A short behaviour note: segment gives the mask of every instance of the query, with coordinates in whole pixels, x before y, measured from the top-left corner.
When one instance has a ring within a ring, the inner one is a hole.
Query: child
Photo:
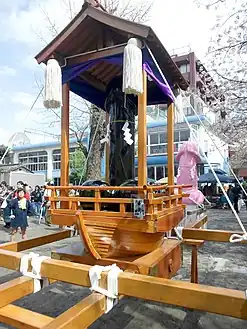
[[[11,208],[13,213],[14,214],[10,216],[12,220],[11,223],[11,229],[12,227],[11,236],[11,241],[14,241],[14,237],[17,232],[19,227],[21,229],[22,239],[26,239],[26,230],[28,225],[27,218],[29,212],[32,212],[32,209],[30,201],[25,198],[25,193],[24,189],[18,189],[17,192],[17,198],[13,199],[11,203]]]

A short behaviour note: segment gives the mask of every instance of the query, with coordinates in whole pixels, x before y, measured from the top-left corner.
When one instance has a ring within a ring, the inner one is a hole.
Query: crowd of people
[[[223,186],[230,202],[233,206],[237,214],[238,213],[239,213],[242,206],[245,205],[247,211],[247,186],[243,185],[241,187],[238,183],[234,185],[228,184]],[[209,202],[210,201],[211,203],[215,203],[216,207],[217,208],[228,209],[231,207],[230,206],[226,197],[224,193],[218,188],[217,184],[212,184],[208,185],[207,183],[202,190],[203,193]]]
[[[23,239],[27,238],[26,237],[26,232],[28,225],[28,217],[33,216],[38,217],[39,221],[43,219],[45,220],[46,225],[50,226],[50,217],[48,211],[50,204],[49,199],[48,201],[49,191],[43,186],[37,186],[33,189],[27,184],[21,181],[18,181],[16,187],[9,186],[5,181],[0,183],[0,200],[1,214],[5,224],[5,229],[10,230],[11,238],[12,242],[19,228]]]

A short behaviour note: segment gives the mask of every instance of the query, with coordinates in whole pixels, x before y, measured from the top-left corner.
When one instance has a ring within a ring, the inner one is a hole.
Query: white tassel
[[[125,94],[130,94],[139,95],[143,93],[143,89],[142,66],[142,51],[141,49],[142,45],[140,40],[133,38],[131,38],[128,43],[124,50],[123,63],[123,87],[122,89]]]
[[[61,69],[58,62],[54,59],[49,59],[47,63],[45,78],[44,103],[43,101],[44,106],[48,109],[53,108],[60,108],[62,105],[62,76]]]

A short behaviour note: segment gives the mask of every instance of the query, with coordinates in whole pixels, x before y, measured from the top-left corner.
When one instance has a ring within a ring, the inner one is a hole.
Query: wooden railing
[[[48,198],[51,202],[51,210],[60,209],[75,211],[79,209],[95,211],[96,212],[107,211],[124,214],[132,212],[131,207],[135,198],[140,198],[144,199],[147,214],[151,215],[166,209],[182,205],[182,198],[189,195],[183,193],[183,189],[191,186],[189,185],[175,185],[171,186],[165,185],[153,185],[151,186],[126,186],[122,187],[116,186],[47,186],[47,189],[51,190],[51,197]],[[79,196],[75,195],[69,196],[69,191],[73,191],[77,193],[81,191],[87,192],[89,191],[93,192],[94,196]],[[133,197],[117,197],[116,192],[125,192],[129,192],[134,194]],[[104,192],[109,192],[107,196],[102,195]],[[177,194],[173,193],[175,189],[177,189]],[[110,194],[111,190],[114,194]],[[115,191],[116,198],[114,195]]]

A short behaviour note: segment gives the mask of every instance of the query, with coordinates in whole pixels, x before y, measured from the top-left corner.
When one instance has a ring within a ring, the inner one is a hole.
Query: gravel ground
[[[156,329],[247,329],[247,321],[240,320],[218,315],[183,309],[162,304],[144,301],[132,298],[125,298],[108,314],[103,316],[90,327],[92,329],[137,329],[141,328]],[[244,290],[247,288],[247,259],[246,246],[235,245],[207,242],[199,252],[199,277],[200,283],[216,286]],[[36,294],[21,299],[14,303],[14,304],[36,312],[55,317],[63,312],[78,302],[90,293],[88,289],[58,282]],[[240,230],[237,222],[230,210],[211,210],[209,213],[210,222],[207,228],[231,230]],[[46,227],[43,225],[38,226],[35,220],[30,220],[30,225],[28,233],[29,237],[39,236],[52,233],[57,229],[54,227]],[[35,251],[45,255],[49,255],[51,251],[59,247],[63,247],[80,239],[76,237],[33,249]],[[190,255],[189,250],[184,250],[184,263],[175,279],[189,280],[190,268]],[[0,267],[0,283],[8,281],[18,276],[19,274]],[[8,232],[4,230],[2,221],[0,224],[0,244],[9,240]],[[240,216],[247,228],[247,212],[243,211]],[[0,323],[0,329],[9,328],[13,328]]]

